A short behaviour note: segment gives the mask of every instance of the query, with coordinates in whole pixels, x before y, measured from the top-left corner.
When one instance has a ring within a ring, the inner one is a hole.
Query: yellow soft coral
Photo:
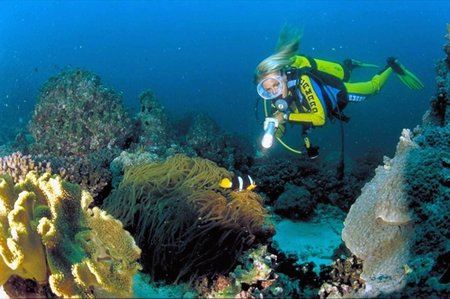
[[[47,267],[45,261],[44,249],[34,223],[36,197],[34,193],[22,191],[16,197],[11,176],[0,176],[0,200],[1,204],[0,215],[0,253],[2,258],[0,262],[0,284],[4,284],[9,277],[13,274],[26,278],[34,279],[39,282],[45,281],[47,276]]]
[[[90,277],[96,279],[91,281],[92,285],[96,285],[103,288],[110,293],[125,296],[129,295],[132,291],[132,286],[130,278],[130,271],[137,271],[141,267],[136,261],[140,256],[141,251],[134,243],[129,241],[132,237],[128,232],[123,230],[122,223],[95,206],[92,210],[88,209],[90,216],[87,221],[88,226],[92,229],[91,234],[84,244],[87,252],[92,252],[93,259],[84,261],[84,265],[88,267],[93,276]],[[125,237],[119,238],[117,237],[125,233]],[[108,244],[114,244],[114,246],[105,247]]]
[[[63,181],[59,176],[53,177],[48,173],[39,177],[35,172],[30,172],[23,181],[14,186],[12,180],[9,176],[0,177],[0,251],[2,259],[0,259],[0,284],[4,284],[12,274],[25,278],[30,278],[40,282],[48,281],[52,291],[59,297],[106,297],[131,296],[132,276],[141,268],[137,261],[141,253],[130,234],[123,229],[121,222],[97,208],[89,208],[93,197],[77,185]]]

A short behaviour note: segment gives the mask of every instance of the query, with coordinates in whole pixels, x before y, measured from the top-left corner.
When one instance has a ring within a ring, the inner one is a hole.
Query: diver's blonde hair
[[[276,52],[259,63],[255,71],[254,82],[257,83],[266,75],[273,72],[279,71],[293,62],[291,58],[296,55],[299,48],[302,34],[302,30],[291,28],[284,26],[281,31],[278,40],[276,48]]]

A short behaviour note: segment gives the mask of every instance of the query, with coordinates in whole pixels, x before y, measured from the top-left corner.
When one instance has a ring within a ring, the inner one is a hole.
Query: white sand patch
[[[133,283],[133,298],[156,298],[154,299],[163,298],[196,298],[198,294],[196,294],[189,289],[187,285],[183,284],[177,285],[172,285],[156,286],[149,283],[149,279],[148,275],[139,272],[134,276]]]
[[[2,285],[1,287],[0,285],[0,298],[4,299],[3,298],[7,299],[5,298],[10,298],[4,290]]]
[[[342,243],[341,234],[343,227],[343,222],[345,214],[333,207],[322,205],[318,209],[317,215],[310,222],[304,222],[300,221],[296,222],[284,219],[275,224],[276,232],[273,240],[277,242],[280,250],[287,254],[295,254],[298,258],[298,263],[314,262],[316,264],[315,271],[319,272],[320,268],[319,266],[323,264],[328,265],[332,263],[332,255],[334,250]]]

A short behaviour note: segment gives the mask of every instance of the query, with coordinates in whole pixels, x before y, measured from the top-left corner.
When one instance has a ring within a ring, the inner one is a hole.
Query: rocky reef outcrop
[[[38,98],[38,102],[29,125],[29,130],[35,140],[33,147],[33,153],[46,154],[61,156],[81,156],[103,148],[123,147],[132,134],[132,120],[124,107],[119,94],[102,84],[100,77],[88,71],[80,69],[61,73],[57,76],[50,78],[44,85]]]
[[[450,248],[449,242],[450,230],[448,224],[450,213],[450,141],[449,105],[450,85],[450,30],[445,48],[446,58],[437,63],[437,93],[431,100],[431,106],[424,116],[423,124],[412,131],[404,128],[393,159],[385,157],[383,166],[377,167],[375,176],[363,189],[361,195],[351,207],[346,219],[342,237],[346,245],[363,263],[362,277],[366,283],[365,289],[353,295],[359,297],[388,296],[427,297],[450,296],[450,288],[448,276]]]

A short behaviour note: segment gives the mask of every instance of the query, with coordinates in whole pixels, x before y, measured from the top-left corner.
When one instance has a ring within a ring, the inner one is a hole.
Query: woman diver
[[[271,100],[271,106],[274,112],[270,118],[266,107],[266,118],[264,124],[265,133],[262,144],[266,148],[271,147],[274,136],[287,147],[280,138],[284,135],[286,122],[299,124],[303,126],[302,131],[304,142],[308,156],[313,159],[318,156],[318,147],[312,145],[307,135],[310,128],[323,126],[327,119],[338,119],[345,122],[350,119],[342,113],[348,102],[360,102],[379,92],[393,72],[397,75],[404,84],[411,89],[419,90],[424,87],[420,80],[393,57],[388,58],[386,67],[367,82],[348,82],[353,69],[359,67],[378,67],[375,65],[362,63],[352,59],[345,60],[342,64],[299,55],[297,53],[299,46],[301,35],[284,27],[280,35],[275,53],[260,62],[255,71],[255,81],[259,96],[266,100]]]

